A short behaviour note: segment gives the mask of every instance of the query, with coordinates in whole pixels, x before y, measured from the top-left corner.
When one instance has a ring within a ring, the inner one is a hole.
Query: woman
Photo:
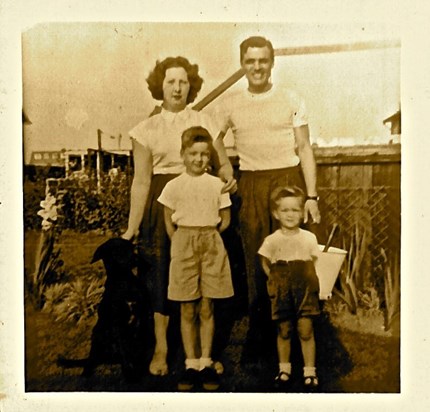
[[[149,369],[152,375],[164,375],[168,373],[167,358],[167,332],[170,310],[167,298],[168,273],[170,258],[170,243],[165,229],[162,205],[156,201],[166,183],[185,170],[180,154],[182,131],[195,125],[205,127],[215,138],[219,133],[212,120],[206,115],[188,108],[188,104],[194,101],[204,80],[198,75],[198,66],[192,64],[184,57],[170,57],[158,63],[147,79],[148,87],[154,99],[163,101],[161,111],[141,122],[129,132],[133,142],[134,175],[131,191],[131,201],[128,227],[122,238],[131,239],[139,234],[142,245],[143,252],[149,257],[152,269],[147,277],[151,303],[154,315],[155,349]],[[233,177],[233,171],[222,142],[214,142],[214,146],[217,151],[219,166],[218,174],[226,183],[224,191],[234,189],[236,183]]]

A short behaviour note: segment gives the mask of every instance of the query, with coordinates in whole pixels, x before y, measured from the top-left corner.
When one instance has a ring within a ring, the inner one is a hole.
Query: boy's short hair
[[[271,193],[270,200],[270,207],[272,212],[278,207],[278,202],[283,198],[289,197],[293,197],[300,198],[303,206],[305,201],[305,194],[302,189],[296,186],[283,186],[275,188]]]
[[[242,63],[243,58],[247,50],[251,47],[262,48],[266,47],[269,49],[272,62],[274,61],[274,50],[273,46],[271,42],[265,38],[260,36],[253,36],[244,40],[240,45],[240,63]]]
[[[195,126],[187,129],[182,133],[181,140],[181,153],[187,148],[191,147],[195,143],[203,142],[208,144],[208,145],[212,153],[213,146],[212,142],[213,140],[208,130],[203,127],[199,126]]]

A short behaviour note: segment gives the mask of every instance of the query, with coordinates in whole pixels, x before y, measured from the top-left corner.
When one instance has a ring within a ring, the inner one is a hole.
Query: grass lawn
[[[323,314],[315,323],[315,334],[317,342],[317,364],[320,381],[319,393],[398,393],[400,389],[400,339],[398,335],[383,331],[383,320],[380,312],[351,315],[330,302],[324,306]],[[91,332],[96,320],[96,315],[84,319],[80,322],[56,321],[51,312],[37,310],[27,298],[25,310],[26,332],[26,390],[31,392],[48,391],[113,391],[160,392],[176,390],[177,373],[181,372],[182,354],[178,350],[178,360],[171,365],[171,372],[168,377],[158,378],[146,375],[137,383],[131,384],[124,381],[119,365],[101,365],[92,378],[85,379],[80,376],[82,369],[62,369],[55,364],[59,354],[72,358],[85,358],[89,352]],[[228,307],[234,320],[228,343],[221,357],[225,369],[220,390],[227,392],[273,392],[272,380],[276,373],[276,358],[251,369],[244,367],[239,362],[247,328],[248,317],[235,315],[235,307]],[[96,278],[103,280],[104,270],[101,263],[91,264],[91,257],[97,246],[106,240],[108,236],[94,232],[83,234],[66,231],[61,235],[61,254],[66,272],[72,280],[80,278],[84,281]],[[25,236],[25,265],[27,273],[31,273],[34,256],[33,249],[37,243],[38,233],[30,230]],[[292,392],[301,392],[299,351],[296,340],[293,344],[293,371],[293,379]]]

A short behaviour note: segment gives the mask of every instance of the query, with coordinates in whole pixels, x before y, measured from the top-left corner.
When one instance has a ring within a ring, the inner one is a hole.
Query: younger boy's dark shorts
[[[319,282],[315,270],[313,261],[279,261],[272,264],[270,275],[267,281],[267,288],[271,303],[272,320],[286,320],[295,319],[300,317],[315,316],[320,314],[319,301]]]

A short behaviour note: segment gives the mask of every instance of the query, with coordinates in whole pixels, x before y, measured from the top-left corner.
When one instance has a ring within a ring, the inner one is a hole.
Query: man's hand
[[[321,219],[321,217],[320,212],[318,206],[318,202],[315,200],[309,199],[305,201],[304,212],[304,223],[305,223],[309,222],[309,217],[313,218],[311,223],[320,223]]]
[[[221,178],[225,183],[223,187],[222,192],[223,193],[229,192],[230,194],[234,194],[237,190],[237,183],[236,179],[232,176],[228,178],[227,179]]]

